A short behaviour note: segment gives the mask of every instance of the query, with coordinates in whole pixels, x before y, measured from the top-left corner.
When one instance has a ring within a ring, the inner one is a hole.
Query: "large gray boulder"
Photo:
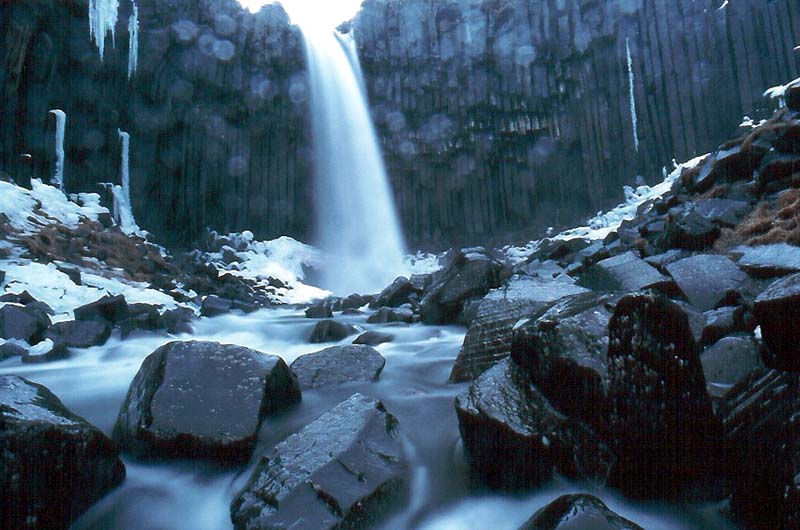
[[[721,455],[716,443],[720,433],[719,422],[714,416],[695,340],[686,314],[680,306],[657,295],[643,293],[625,296],[617,304],[609,325],[608,374],[610,412],[609,425],[612,447],[619,460],[612,482],[624,492],[634,497],[679,496],[691,485],[698,484],[716,471],[714,463]]]
[[[367,345],[347,345],[330,347],[320,351],[300,356],[291,365],[291,370],[296,376],[302,389],[312,389],[336,386],[352,381],[376,381],[385,365],[385,359],[378,351]]]
[[[301,391],[296,379],[281,358],[239,346],[206,342],[188,341],[170,343],[161,347],[146,358],[131,384],[114,427],[114,438],[122,448],[147,456],[173,456],[191,458],[212,458],[231,464],[246,461],[251,455],[260,425],[265,416],[279,412],[300,401]]]
[[[579,279],[578,284],[595,290],[631,292],[651,287],[658,288],[666,288],[671,280],[662,274],[655,268],[631,252],[623,254],[602,260],[594,265]]]
[[[600,485],[605,484],[616,459],[598,436],[582,422],[569,418],[557,411],[533,384],[527,374],[508,357],[485,372],[463,393],[456,398],[455,406],[459,422],[459,428],[472,474],[477,481],[493,489],[522,490],[541,486],[553,478],[555,474]]]
[[[244,489],[234,499],[230,508],[235,530],[273,530],[290,528],[294,530],[319,530],[363,527],[380,519],[404,487],[406,480],[406,468],[397,434],[397,421],[378,400],[359,394],[354,394],[279,444],[267,455],[263,456]]]
[[[707,254],[701,254],[680,260],[666,267],[670,275],[674,278],[681,290],[690,302],[701,311],[707,311],[715,308],[727,298],[738,298],[741,291],[745,289],[748,276],[726,256]]]
[[[569,281],[549,280],[527,276],[515,276],[504,286],[493,290],[481,301],[475,318],[470,325],[462,347],[451,371],[450,382],[459,382],[473,380],[490,367],[510,353],[514,325],[522,318],[537,318],[562,298],[571,297],[586,296],[591,293],[586,289],[575,285]]]
[[[16,376],[0,376],[0,520],[4,529],[64,530],[94,503],[124,480],[125,468],[113,443],[99,430],[67,409],[56,396],[45,387]]]

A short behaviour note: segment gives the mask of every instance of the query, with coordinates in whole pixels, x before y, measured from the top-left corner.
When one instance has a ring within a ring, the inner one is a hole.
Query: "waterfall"
[[[353,38],[318,24],[299,22],[304,37],[309,74],[311,110],[315,161],[315,195],[318,245],[330,256],[323,271],[320,286],[341,295],[378,292],[403,271],[404,241],[377,136],[371,119]]]
[[[139,31],[138,7],[135,1],[132,1],[132,13],[129,19],[129,48],[128,71],[128,78],[130,81],[138,66]]]
[[[51,184],[55,187],[63,191],[64,187],[64,171],[65,159],[64,142],[66,123],[66,115],[64,111],[59,109],[54,109],[49,112],[55,116],[56,122],[55,143],[56,163],[55,172]]]

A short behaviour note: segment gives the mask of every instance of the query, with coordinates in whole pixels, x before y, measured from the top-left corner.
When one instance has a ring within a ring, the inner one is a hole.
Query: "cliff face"
[[[792,51],[800,39],[800,4],[793,0],[738,0],[721,7],[721,0],[459,0],[368,0],[352,24],[358,42],[374,115],[382,134],[384,150],[405,227],[415,241],[467,241],[514,238],[528,230],[572,222],[622,198],[621,185],[633,183],[637,174],[655,179],[672,159],[684,160],[708,151],[733,132],[743,116],[758,111],[765,88],[795,77],[800,71],[800,54]],[[629,94],[632,78],[634,111]]]
[[[96,182],[119,182],[120,153],[117,127],[131,133],[131,182],[135,214],[141,225],[174,241],[191,239],[205,225],[224,230],[254,229],[267,237],[287,233],[305,237],[311,224],[308,185],[310,171],[304,66],[301,37],[280,6],[269,6],[254,16],[243,10],[235,0],[139,0],[140,38],[138,71],[130,82],[127,78],[130,1],[121,1],[114,48],[108,38],[103,63],[88,34],[88,0],[36,0],[1,5],[0,13],[0,169],[16,175],[30,171],[34,177],[49,177],[53,170],[53,124],[47,110],[59,108],[67,112],[66,159],[66,191],[96,191]],[[20,153],[32,154],[32,169],[19,160]]]
[[[718,0],[367,0],[352,24],[359,45],[366,82],[408,241],[437,247],[464,242],[508,241],[533,235],[537,229],[569,223],[621,200],[621,186],[641,175],[656,179],[662,166],[709,150],[731,134],[743,115],[759,111],[763,89],[800,74],[800,54],[792,52],[800,34],[800,5],[794,0],[735,0],[722,9]],[[139,0],[140,36],[139,71],[127,81],[129,0],[122,0],[114,49],[108,42],[103,63],[88,35],[88,0],[4,1],[0,7],[0,171],[46,177],[53,173],[53,123],[47,111],[59,107],[68,114],[66,184],[68,191],[95,191],[97,182],[119,182],[119,128],[131,133],[131,176],[134,212],[142,226],[174,241],[188,241],[207,225],[223,231],[249,229],[264,238],[287,234],[307,240],[312,235],[311,162],[306,83],[301,36],[275,4],[252,16],[232,0]],[[18,156],[30,152],[32,164]]]

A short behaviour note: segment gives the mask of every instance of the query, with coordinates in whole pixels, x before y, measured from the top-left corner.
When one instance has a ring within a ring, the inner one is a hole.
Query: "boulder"
[[[586,296],[591,295],[588,290],[577,286],[568,281],[548,280],[526,276],[514,276],[507,285],[493,290],[480,302],[477,313],[468,330],[461,349],[451,371],[450,382],[459,382],[473,380],[490,367],[510,354],[514,324],[522,318],[537,318],[558,301],[565,297]]]
[[[800,446],[800,375],[760,367],[737,384],[727,393],[719,408],[724,430],[725,470],[733,490],[730,504],[731,510],[746,527],[758,530],[789,529],[800,528]]]
[[[784,243],[771,244],[753,247],[742,246],[734,248],[731,253],[742,253],[741,257],[737,263],[739,267],[752,276],[759,278],[771,278],[800,272],[800,247],[795,246]]]
[[[70,356],[66,347],[60,344],[56,344],[50,339],[45,339],[30,348],[27,352],[23,354],[21,361],[25,364],[37,364],[66,359]]]
[[[668,273],[672,276],[687,299],[700,311],[707,311],[716,308],[727,299],[733,298],[737,299],[746,285],[747,275],[728,258],[724,256],[709,254],[701,254],[680,260],[667,266]]]
[[[366,345],[348,345],[331,347],[317,352],[300,356],[290,366],[303,390],[336,386],[352,381],[374,381],[378,379],[381,372],[385,365],[385,360],[382,355],[373,348]]]
[[[358,309],[371,302],[369,298],[361,295],[355,294],[351,294],[343,300],[341,305],[343,311]]]
[[[85,348],[105,344],[111,333],[111,327],[108,322],[97,320],[93,321],[67,321],[54,324],[48,328],[44,334],[44,339],[51,339],[55,344],[65,347]]]
[[[574,479],[584,480],[600,485],[606,481],[614,462],[614,457],[597,435],[581,422],[567,417],[557,411],[531,382],[528,374],[507,357],[485,372],[462,394],[455,399],[460,431],[473,477],[479,482],[493,489],[521,490],[537,487],[551,480],[555,473]]]
[[[44,312],[14,303],[8,303],[0,307],[0,338],[7,339],[16,339],[25,341],[30,344],[34,344],[40,341],[44,332],[51,324],[49,317]]]
[[[800,371],[800,324],[800,273],[776,280],[763,292],[755,299],[753,310],[756,323],[760,326],[765,346],[763,357],[764,362],[768,367],[784,370]]]
[[[690,256],[689,252],[681,249],[670,249],[663,253],[644,258],[645,262],[661,271],[661,272],[666,273],[666,266],[679,260]]]
[[[640,498],[658,496],[678,497],[687,486],[695,484],[715,471],[715,457],[721,452],[714,446],[719,434],[719,425],[713,414],[700,359],[686,313],[676,304],[658,295],[645,293],[625,296],[617,304],[609,323],[608,376],[610,410],[609,425],[612,447],[619,460],[611,483],[628,495]]]
[[[233,308],[233,301],[229,299],[220,297],[213,295],[208,295],[203,300],[201,308],[201,315],[204,316],[211,317],[229,313]]]
[[[372,331],[366,331],[357,337],[353,342],[353,344],[361,344],[371,346],[376,346],[383,343],[391,342],[395,339],[394,335]]]
[[[640,526],[620,516],[611,510],[599,499],[593,496],[585,494],[578,494],[574,495],[563,495],[535,513],[532,517],[517,530],[643,530]]]
[[[796,112],[800,112],[800,86],[794,86],[787,89],[785,96],[786,100],[786,104],[789,109]]]
[[[797,173],[800,173],[800,155],[794,154],[781,153],[777,151],[771,151],[763,160],[756,174],[756,187],[761,192],[777,191],[786,188]]]
[[[305,310],[305,314],[306,318],[321,318],[328,319],[333,317],[333,312],[330,306],[326,304],[322,303],[318,303],[309,307]]]
[[[423,322],[427,324],[443,324],[456,322],[467,303],[473,300],[483,298],[491,289],[499,287],[504,271],[503,267],[500,263],[486,255],[484,250],[480,247],[460,250],[454,258],[449,266],[438,274],[432,285],[427,289],[420,303],[420,315]]]
[[[705,322],[702,333],[698,342],[701,347],[712,345],[725,336],[738,331],[754,331],[751,329],[747,329],[746,315],[748,310],[743,306],[727,306],[714,310],[704,312]]]
[[[418,289],[410,280],[405,277],[401,276],[394,280],[392,284],[385,288],[370,305],[372,308],[385,307],[396,307],[410,302],[411,297],[422,295],[422,290]]]
[[[691,207],[693,211],[714,224],[718,226],[732,228],[740,224],[743,219],[749,214],[752,208],[748,202],[727,199],[712,198],[708,199],[700,199],[694,202]]]
[[[705,378],[711,395],[717,398],[722,397],[732,387],[747,376],[754,370],[762,366],[756,342],[750,336],[731,336],[722,338],[703,352],[701,358]]]
[[[124,480],[125,468],[113,443],[99,430],[67,409],[56,396],[45,387],[16,376],[0,376],[0,518],[3,528],[18,529],[64,530],[94,503]]]
[[[515,327],[511,349],[511,357],[529,376],[532,382],[562,414],[582,420],[600,434],[607,433],[608,404],[606,382],[607,373],[608,325],[611,313],[603,303],[605,299],[595,296],[575,297],[571,303],[558,303],[537,320],[523,320]]]
[[[354,326],[331,319],[326,319],[320,321],[315,324],[308,339],[309,343],[316,343],[337,342],[346,338],[358,332],[358,329]]]
[[[117,295],[115,296],[107,295],[97,300],[75,309],[74,312],[75,320],[104,320],[112,324],[117,324],[129,317],[129,307],[123,295]]]
[[[596,290],[631,292],[651,287],[667,290],[670,279],[660,273],[653,267],[638,257],[632,251],[600,261],[593,266],[576,282],[581,286]]]
[[[702,250],[711,246],[720,235],[720,228],[694,210],[690,210],[680,214],[671,222],[667,226],[664,236],[664,248],[677,248],[691,250]]]
[[[391,323],[395,322],[412,323],[414,320],[414,315],[410,305],[393,308],[383,307],[373,314],[368,317],[367,323]]]
[[[114,427],[114,438],[123,448],[145,456],[163,455],[190,458],[213,458],[228,463],[239,463],[248,460],[254,446],[258,430],[265,416],[279,412],[300,401],[300,387],[283,359],[243,347],[209,342],[188,341],[165,344],[147,357],[132,382]]]
[[[284,528],[299,530],[320,530],[346,528],[362,528],[379,520],[392,506],[405,487],[407,474],[400,443],[397,436],[397,421],[378,400],[359,394],[355,394],[276,446],[269,455],[262,457],[246,486],[234,499],[231,506],[231,518],[236,530],[262,530]]]
[[[2,344],[0,344],[0,361],[3,361],[9,358],[14,357],[20,357],[26,354],[28,350],[21,346],[12,342],[5,342]]]

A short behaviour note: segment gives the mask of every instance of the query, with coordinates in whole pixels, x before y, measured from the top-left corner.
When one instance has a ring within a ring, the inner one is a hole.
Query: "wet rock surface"
[[[67,529],[74,520],[107,493],[122,482],[125,476],[125,468],[114,445],[102,432],[68,410],[54,394],[44,387],[15,376],[0,376],[0,518],[5,528],[50,530]]]
[[[145,456],[173,456],[189,458],[213,458],[229,464],[246,461],[253,449],[257,432],[265,416],[279,412],[300,401],[300,387],[283,359],[243,347],[207,342],[190,341],[167,343],[147,357],[132,382],[114,428],[114,439],[123,448]]]
[[[797,347],[800,343],[800,326],[797,325],[800,320],[800,274],[795,274],[775,281],[769,287],[756,298],[753,309],[756,321],[760,325],[766,348],[763,359],[767,366],[778,369],[800,371],[800,351]]]
[[[517,530],[568,530],[572,529],[613,530],[643,530],[641,527],[611,511],[601,500],[590,495],[583,494],[579,495],[564,495],[540,510]]]
[[[675,280],[683,293],[693,305],[702,311],[714,309],[727,298],[738,299],[738,293],[742,291],[747,280],[747,275],[728,258],[724,256],[709,254],[701,254],[672,263],[666,267],[669,273]]]
[[[610,406],[609,423],[613,449],[619,460],[611,482],[633,497],[679,496],[688,485],[714,472],[715,458],[719,456],[720,426],[713,414],[701,363],[686,313],[677,305],[657,295],[639,294],[626,296],[619,301],[609,323],[608,376]]]
[[[358,332],[358,329],[349,324],[330,319],[326,319],[320,321],[315,324],[308,339],[311,344],[316,343],[337,342],[346,338]]]
[[[110,336],[111,332],[111,327],[107,322],[95,321],[67,321],[57,323],[48,328],[44,334],[44,338],[52,340],[54,344],[66,347],[87,348],[93,346],[104,344]]]
[[[516,276],[506,285],[491,291],[481,301],[475,318],[470,325],[461,350],[455,362],[450,375],[450,381],[455,382],[472,380],[510,353],[514,325],[522,318],[537,318],[561,298],[588,294],[588,290],[577,286],[568,281],[552,280],[548,281],[527,276]]]
[[[365,345],[350,345],[346,346],[336,346],[298,357],[290,366],[292,371],[296,376],[302,389],[313,389],[336,386],[352,381],[372,381],[377,380],[386,363],[382,355],[372,347]]]
[[[402,494],[406,481],[406,469],[397,435],[397,421],[378,400],[359,394],[354,394],[279,444],[259,462],[248,483],[231,503],[231,518],[237,530],[254,529],[291,528],[313,530],[363,527],[378,520]]]
[[[617,256],[600,261],[589,269],[578,281],[578,285],[597,290],[633,292],[646,288],[651,288],[665,287],[670,280],[632,252],[628,252]]]
[[[518,490],[541,486],[553,478],[554,473],[600,485],[604,484],[614,464],[614,456],[600,438],[581,422],[568,418],[557,411],[531,382],[527,374],[508,358],[499,362],[480,376],[465,393],[457,397],[455,405],[459,420],[459,428],[473,476],[480,483],[495,489]]]

